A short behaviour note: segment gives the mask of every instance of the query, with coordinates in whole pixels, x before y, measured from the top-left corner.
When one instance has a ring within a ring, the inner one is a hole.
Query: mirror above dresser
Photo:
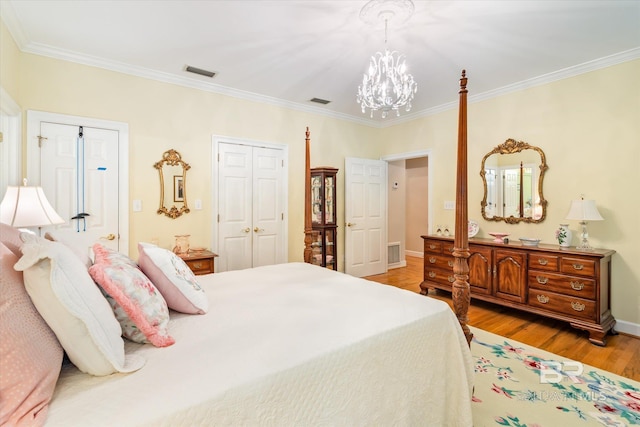
[[[544,152],[538,147],[512,139],[508,139],[503,143],[497,146],[483,157],[480,172],[484,188],[484,195],[481,204],[481,212],[483,219],[491,221],[502,221],[513,224],[521,222],[532,223],[540,223],[545,219],[547,203],[543,195],[543,181],[545,172],[548,168]]]

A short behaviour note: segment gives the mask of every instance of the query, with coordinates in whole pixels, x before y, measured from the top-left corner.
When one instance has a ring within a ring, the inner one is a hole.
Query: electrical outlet
[[[444,209],[447,210],[454,210],[455,208],[455,202],[453,201],[445,201],[444,204]]]

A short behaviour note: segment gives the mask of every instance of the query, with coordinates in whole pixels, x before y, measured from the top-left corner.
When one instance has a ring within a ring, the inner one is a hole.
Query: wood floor
[[[586,332],[574,329],[566,323],[476,300],[472,300],[469,312],[469,325],[581,362],[640,382],[640,338],[622,334],[607,336],[607,346],[601,347],[592,344],[588,341]],[[407,267],[394,269],[384,274],[366,277],[367,279],[420,293],[419,285],[423,277],[423,258],[407,257]],[[449,293],[441,291],[435,292],[431,290],[428,296],[447,301],[451,306],[451,297]]]

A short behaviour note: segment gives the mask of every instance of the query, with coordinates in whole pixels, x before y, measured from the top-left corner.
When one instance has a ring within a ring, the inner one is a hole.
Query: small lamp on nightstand
[[[566,217],[566,219],[579,221],[582,227],[581,242],[577,249],[584,250],[591,250],[592,248],[589,244],[588,240],[587,221],[596,221],[605,219],[600,214],[597,208],[594,200],[585,200],[582,198],[579,200],[572,200],[569,212]]]
[[[39,227],[65,223],[65,219],[61,218],[48,201],[42,188],[38,186],[27,186],[27,180],[24,179],[24,186],[8,186],[4,197],[0,205],[0,222],[10,225],[17,228]]]

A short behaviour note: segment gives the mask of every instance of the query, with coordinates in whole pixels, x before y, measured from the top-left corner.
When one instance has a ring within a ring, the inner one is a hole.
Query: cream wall
[[[212,233],[210,191],[212,177],[211,135],[222,135],[289,145],[289,260],[302,260],[304,137],[305,126],[310,126],[312,143],[312,166],[331,165],[342,169],[338,176],[338,202],[344,199],[344,157],[371,158],[430,149],[430,157],[433,223],[454,224],[454,213],[443,209],[444,200],[455,200],[455,180],[457,113],[455,109],[388,128],[379,129],[331,118],[248,101],[39,56],[19,52],[2,24],[0,83],[22,108],[126,122],[130,130],[130,199],[141,199],[144,207],[142,212],[130,212],[130,253],[136,255],[135,243],[158,236],[162,245],[169,245],[174,234],[191,234],[193,245],[210,246]],[[636,60],[542,86],[531,88],[469,105],[469,194],[470,218],[480,221],[481,236],[490,231],[507,231],[513,236],[538,236],[546,243],[553,243],[554,230],[563,222],[571,199],[583,195],[596,200],[605,221],[589,224],[592,245],[617,250],[613,260],[612,300],[613,314],[617,319],[640,329],[640,231],[638,226],[640,203],[635,187],[640,181],[640,60]],[[539,225],[512,225],[482,221],[479,212],[482,189],[478,173],[482,155],[508,138],[522,140],[545,150],[549,166],[544,185],[545,198],[549,201],[547,219]],[[176,148],[191,166],[189,181],[189,199],[203,199],[203,208],[174,221],[156,214],[158,176],[152,165],[169,148]],[[344,254],[344,229],[339,227],[339,250]],[[473,70],[469,70],[469,95],[473,95]],[[339,224],[344,223],[344,206],[338,205]],[[451,82],[452,92],[457,93],[458,84],[456,75]]]
[[[571,200],[582,196],[595,200],[605,221],[589,223],[590,242],[593,246],[616,250],[612,263],[612,310],[615,318],[640,335],[640,225],[640,199],[636,188],[640,181],[640,80],[640,59],[541,86],[531,88],[480,102],[470,102],[468,109],[468,160],[469,218],[479,221],[481,237],[492,231],[509,232],[513,240],[525,236],[542,238],[543,243],[555,244],[554,233],[559,223],[569,222],[574,234],[572,245],[578,244],[580,230],[578,222],[565,220]],[[481,161],[484,154],[509,138],[521,140],[540,147],[545,153],[549,167],[544,180],[544,196],[549,202],[546,220],[540,224],[514,225],[484,221],[479,213],[483,193],[482,182],[479,175]],[[444,200],[455,200],[455,172],[457,133],[457,109],[383,129],[383,155],[429,149],[430,157],[433,224],[454,224],[454,211],[444,211]],[[469,70],[468,94],[473,95],[474,70]],[[457,81],[452,81],[452,91],[457,91]]]

